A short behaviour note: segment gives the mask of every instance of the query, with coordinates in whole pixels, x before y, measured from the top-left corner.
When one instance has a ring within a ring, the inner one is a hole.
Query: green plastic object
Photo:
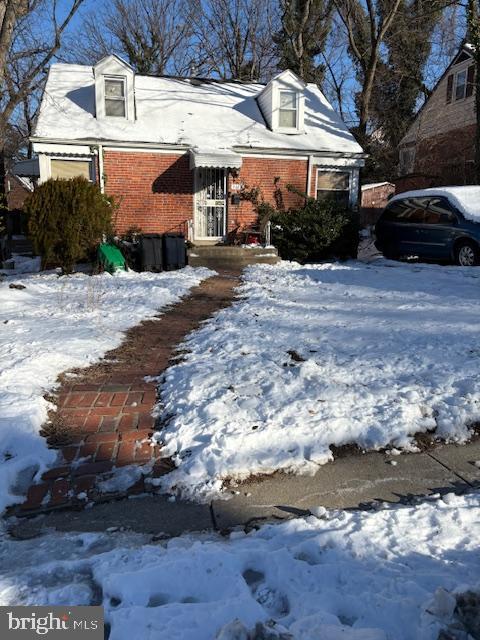
[[[116,270],[126,270],[126,265],[124,257],[118,247],[112,244],[102,243],[98,249],[98,261],[105,271],[113,274]]]

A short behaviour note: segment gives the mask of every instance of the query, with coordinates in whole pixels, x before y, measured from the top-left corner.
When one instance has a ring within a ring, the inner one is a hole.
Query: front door
[[[195,181],[195,190],[196,194],[195,201],[195,240],[207,240],[222,239],[226,234],[226,173],[224,169],[205,167],[196,168]]]

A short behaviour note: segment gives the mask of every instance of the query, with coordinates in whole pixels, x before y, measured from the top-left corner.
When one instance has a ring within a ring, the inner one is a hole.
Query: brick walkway
[[[100,494],[96,488],[98,480],[108,479],[118,468],[127,465],[148,465],[148,473],[121,495],[142,493],[152,487],[145,479],[162,475],[172,469],[171,461],[162,457],[161,447],[152,447],[149,439],[155,429],[155,420],[151,414],[156,401],[156,381],[147,377],[157,377],[169,366],[184,338],[217,310],[230,304],[234,296],[234,289],[238,282],[238,275],[222,273],[205,281],[191,291],[190,295],[166,311],[157,319],[144,322],[128,331],[121,346],[108,353],[102,361],[88,368],[61,377],[62,383],[55,396],[48,398],[57,404],[57,410],[51,417],[51,424],[45,426],[45,433],[50,445],[60,449],[60,465],[45,472],[41,483],[30,486],[25,503],[14,511],[20,516],[43,510],[68,506],[80,506],[89,500],[101,500],[111,498],[113,494]]]

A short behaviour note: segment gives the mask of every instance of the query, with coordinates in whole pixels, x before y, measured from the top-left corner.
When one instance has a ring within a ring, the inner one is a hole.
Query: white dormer
[[[305,100],[304,91],[306,84],[290,70],[285,70],[272,79],[257,96],[257,100],[263,115],[270,129],[275,132],[290,134],[302,133],[304,129],[304,104]]]
[[[135,76],[132,67],[116,55],[109,55],[99,61],[94,67],[96,111],[97,119],[102,120],[123,121],[121,120],[135,121],[134,84]]]

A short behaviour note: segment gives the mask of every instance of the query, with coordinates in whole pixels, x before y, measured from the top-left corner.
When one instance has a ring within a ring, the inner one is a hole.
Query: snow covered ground
[[[159,410],[169,422],[158,438],[166,443],[167,452],[175,456],[179,468],[158,481],[168,490],[175,490],[204,501],[220,492],[224,479],[240,479],[281,469],[289,472],[310,474],[333,457],[330,446],[354,443],[371,450],[388,446],[414,449],[413,434],[435,429],[437,437],[464,443],[470,436],[468,425],[480,419],[480,270],[444,266],[396,263],[382,260],[368,264],[355,262],[305,266],[284,262],[276,266],[255,266],[248,269],[240,293],[242,299],[220,313],[189,338],[186,360],[170,369],[162,386]]]
[[[115,277],[105,274],[91,277],[81,274],[61,278],[52,273],[5,278],[0,285],[0,513],[7,505],[22,501],[33,474],[39,476],[46,466],[55,461],[55,453],[47,448],[45,440],[37,433],[48,415],[49,403],[42,397],[46,392],[53,389],[58,375],[67,369],[86,366],[101,358],[106,351],[119,345],[124,331],[144,319],[155,315],[159,309],[176,301],[204,278],[213,274],[209,270],[188,268],[181,271],[159,274],[118,273]],[[22,285],[24,289],[10,288],[9,284]]]
[[[480,536],[480,494],[459,497],[452,494],[413,507],[397,506],[374,512],[327,512],[277,525],[269,525],[247,535],[238,531],[225,538],[211,534],[189,535],[163,542],[149,542],[146,536],[124,533],[52,534],[22,542],[0,537],[0,605],[104,604],[111,640],[174,638],[178,640],[244,640],[274,638],[306,640],[437,640],[440,631],[455,622],[456,594],[479,590],[480,560],[477,543]],[[272,635],[251,634],[257,624],[269,628]],[[476,603],[477,626],[480,622],[480,609]]]

